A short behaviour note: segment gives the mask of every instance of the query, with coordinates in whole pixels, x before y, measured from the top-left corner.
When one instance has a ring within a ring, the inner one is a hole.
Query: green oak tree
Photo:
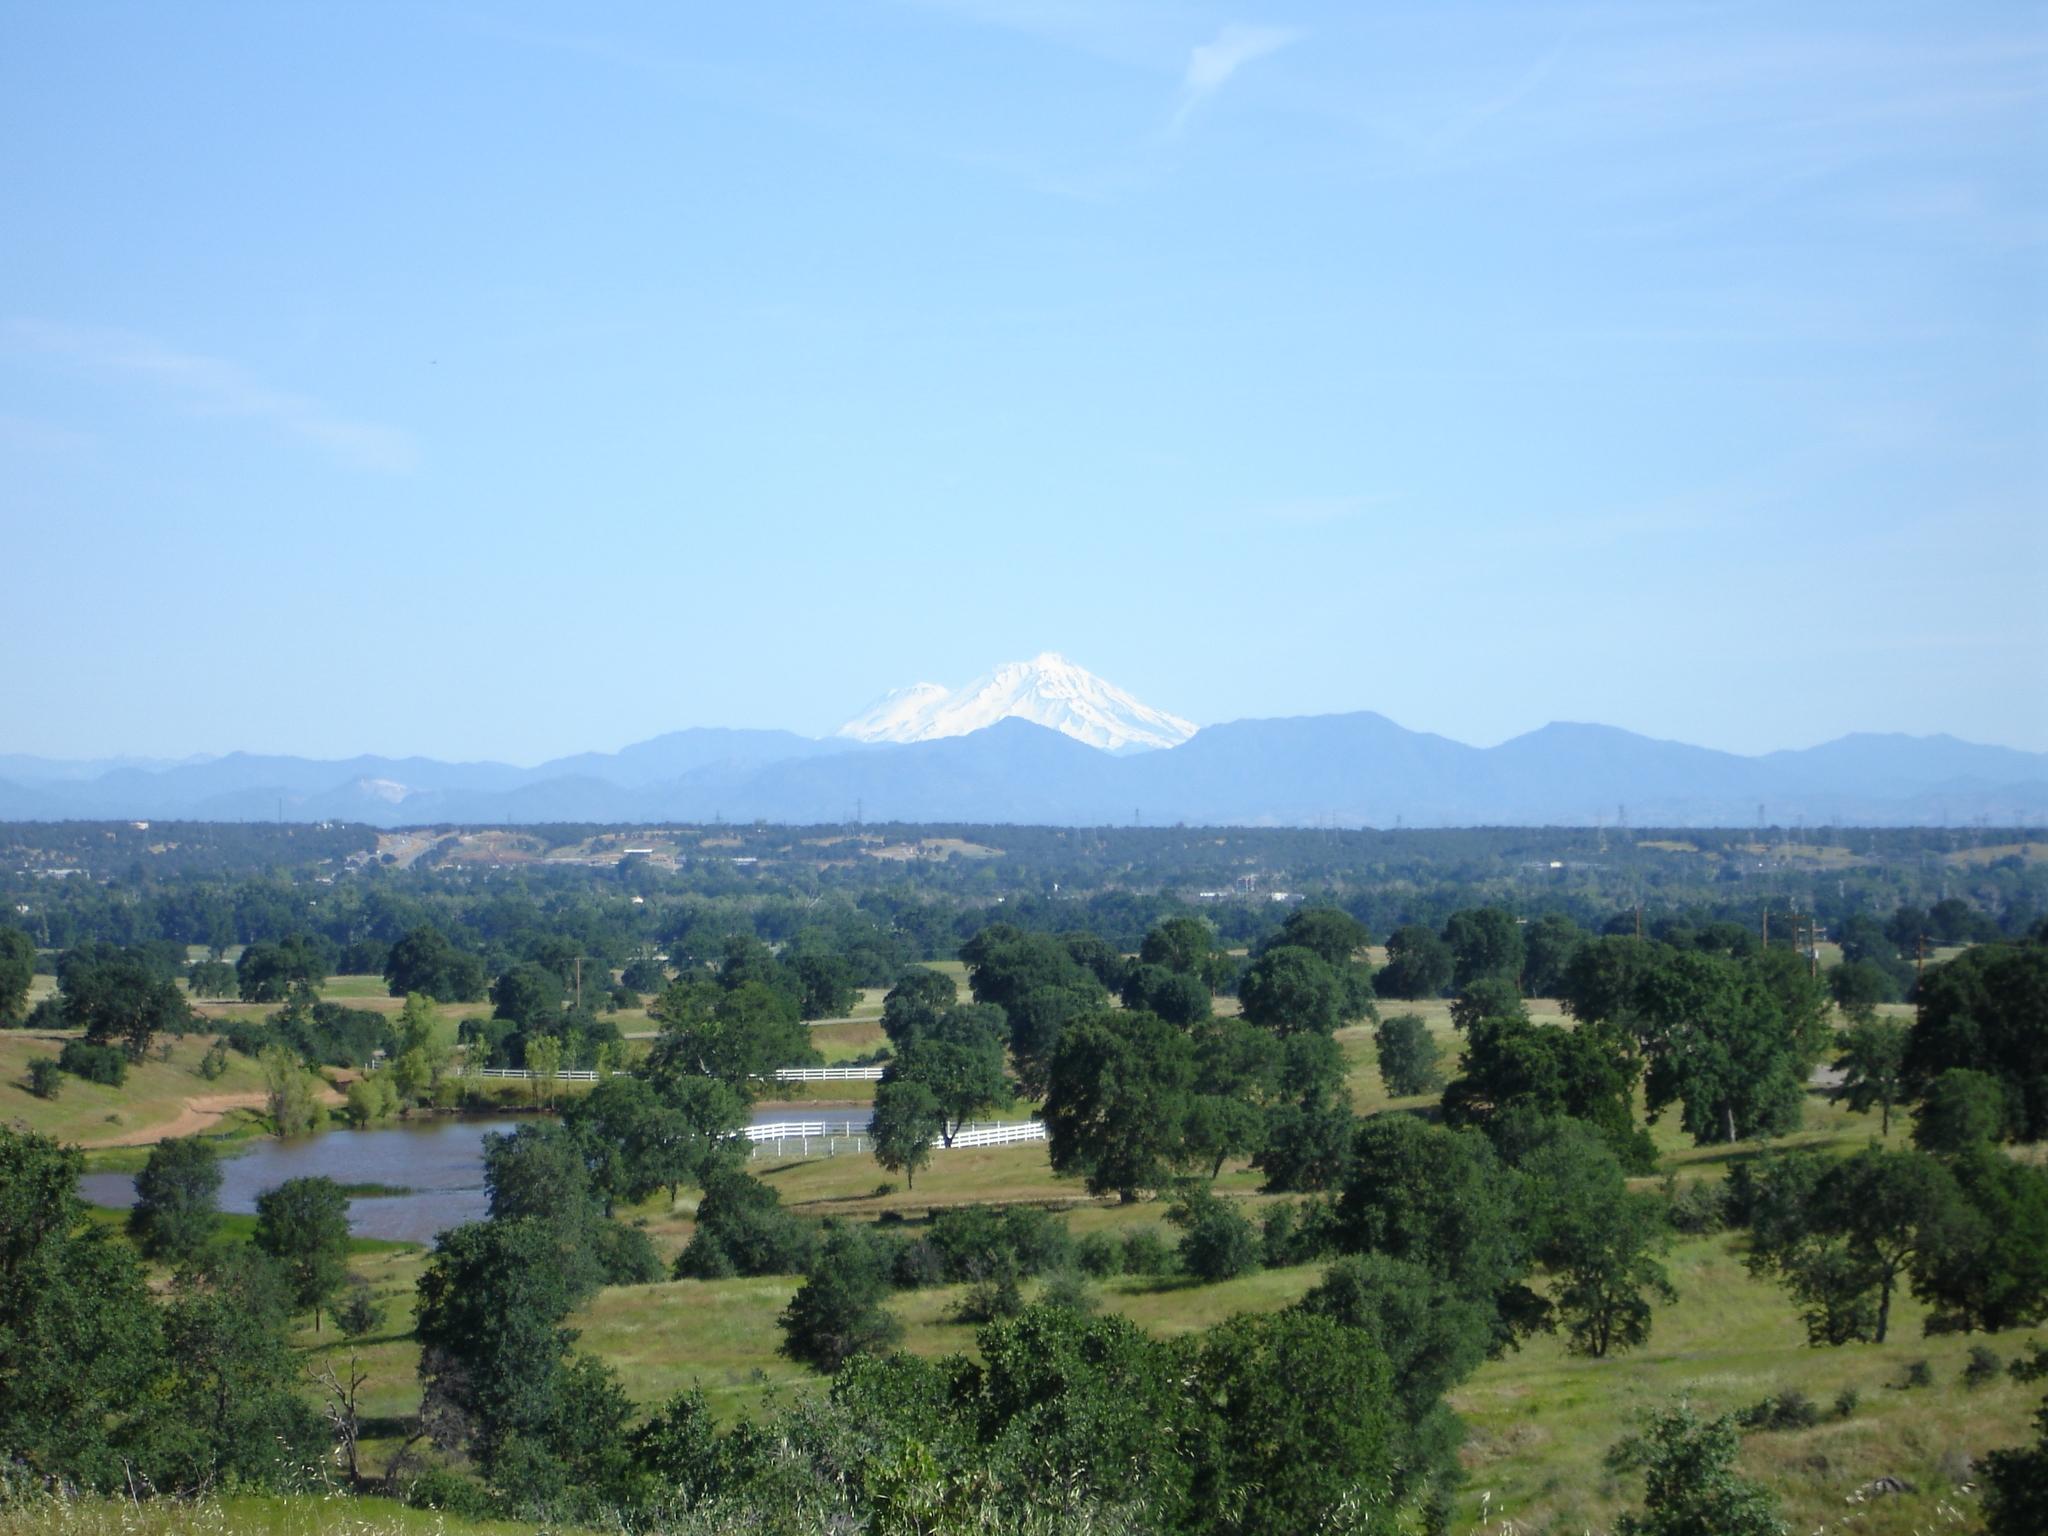
[[[450,1003],[476,1002],[484,999],[488,977],[479,958],[455,947],[437,928],[425,923],[406,932],[391,948],[383,972],[390,995],[398,998],[416,992]]]
[[[1501,980],[1518,984],[1526,955],[1520,927],[1511,913],[1493,906],[1456,911],[1447,919],[1441,936],[1453,955],[1452,985],[1461,992],[1479,980]]]
[[[893,1080],[878,1085],[870,1128],[877,1161],[888,1170],[905,1174],[906,1187],[914,1188],[915,1173],[930,1161],[933,1143],[943,1132],[947,1117],[936,1094],[924,1081]]]
[[[291,1179],[257,1196],[254,1245],[282,1265],[293,1301],[300,1308],[312,1310],[317,1332],[325,1303],[345,1280],[349,1238],[347,1197],[335,1180],[317,1176]]]
[[[1091,1193],[1117,1192],[1127,1204],[1143,1191],[1160,1187],[1187,1162],[1186,1119],[1197,1070],[1195,1046],[1186,1034],[1149,1013],[1103,1013],[1077,1020],[1065,1029],[1049,1067],[1047,1100],[1041,1115],[1047,1126],[1050,1159],[1054,1172],[1082,1177]]]
[[[1413,1001],[1438,997],[1451,982],[1456,963],[1450,947],[1427,925],[1407,924],[1393,931],[1387,942],[1388,963],[1375,975],[1375,988],[1380,996]]]
[[[1836,1065],[1843,1076],[1831,1095],[1859,1114],[1878,1108],[1881,1112],[1881,1135],[1888,1136],[1891,1110],[1904,1094],[1903,1064],[1908,1031],[1899,1021],[1871,1016],[1860,1017],[1837,1035]]]
[[[0,1028],[18,1024],[27,1017],[27,1001],[34,975],[35,947],[28,935],[11,926],[0,926]]]
[[[152,1148],[146,1164],[135,1180],[136,1201],[127,1218],[127,1231],[145,1257],[176,1263],[190,1262],[207,1246],[219,1229],[218,1193],[223,1179],[214,1145],[196,1136],[165,1139]]]
[[[1445,1082],[1439,1069],[1439,1049],[1420,1014],[1402,1013],[1383,1019],[1376,1027],[1374,1036],[1378,1066],[1386,1091],[1390,1097],[1407,1097],[1431,1092],[1442,1087]]]

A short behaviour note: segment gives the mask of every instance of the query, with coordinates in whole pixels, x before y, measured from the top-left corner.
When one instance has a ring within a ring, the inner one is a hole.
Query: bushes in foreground
[[[122,1050],[114,1046],[92,1043],[82,1038],[65,1041],[57,1060],[61,1070],[87,1081],[109,1086],[122,1086],[127,1075],[128,1058]]]

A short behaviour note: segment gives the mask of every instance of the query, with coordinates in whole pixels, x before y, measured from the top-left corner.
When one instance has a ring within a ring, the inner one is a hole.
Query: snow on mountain
[[[1050,651],[1025,662],[1008,663],[950,693],[938,685],[921,683],[892,692],[838,729],[838,735],[868,742],[919,742],[970,734],[1010,717],[1052,729],[1109,752],[1171,748],[1187,740],[1198,728],[1191,722],[1145,705],[1131,695]]]
[[[922,731],[952,696],[949,690],[939,684],[920,682],[907,687],[894,689],[838,729],[837,735],[867,742],[902,742],[929,739]]]

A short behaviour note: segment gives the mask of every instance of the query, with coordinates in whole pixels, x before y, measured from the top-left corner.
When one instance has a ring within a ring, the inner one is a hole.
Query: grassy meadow
[[[131,1066],[125,1082],[118,1087],[93,1083],[66,1074],[56,1100],[38,1099],[26,1086],[28,1064],[33,1058],[57,1056],[69,1034],[0,1030],[0,1120],[89,1148],[144,1144],[169,1136],[219,1129],[232,1112],[260,1106],[265,1093],[261,1070],[253,1059],[229,1051],[225,1073],[215,1080],[204,1079],[197,1067],[216,1037],[205,1032],[164,1040],[146,1061]]]

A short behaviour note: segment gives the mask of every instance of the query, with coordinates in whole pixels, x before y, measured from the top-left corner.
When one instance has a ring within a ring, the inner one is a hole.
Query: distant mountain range
[[[1904,825],[1985,819],[2000,826],[2048,821],[2048,755],[1972,744],[1945,736],[1851,735],[1812,749],[1748,757],[1652,739],[1601,725],[1554,724],[1486,750],[1406,729],[1375,713],[1238,721],[1199,730],[1175,748],[1119,754],[1022,718],[1004,717],[971,732],[903,743],[809,738],[781,731],[691,729],[608,753],[585,753],[532,767],[369,757],[325,761],[238,753],[177,763],[69,762],[0,755],[0,819],[348,820],[383,825],[750,820],[802,823],[909,821],[1062,824],[1360,825],[1589,824],[1625,815],[1637,826],[1785,824]]]

